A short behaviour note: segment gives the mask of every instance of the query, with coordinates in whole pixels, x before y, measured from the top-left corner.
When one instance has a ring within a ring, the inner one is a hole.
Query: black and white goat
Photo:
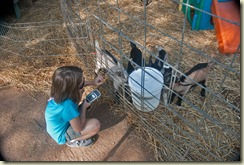
[[[130,42],[131,49],[130,54],[130,61],[128,62],[127,71],[128,75],[130,75],[137,67],[142,66],[143,59],[141,50],[137,48],[137,47],[134,43]],[[139,66],[137,66],[131,62],[132,61],[138,65]]]
[[[152,61],[152,54],[149,58],[149,62],[148,66],[152,67],[160,71],[163,69],[164,64],[163,60],[164,61],[167,59],[165,59],[167,55],[165,51],[163,49],[159,51],[158,50],[157,56],[159,57],[155,59],[155,62]],[[161,61],[162,59],[163,61]]]
[[[149,58],[149,62],[147,66],[152,67],[160,71],[162,74],[164,78],[164,85],[170,88],[172,80],[173,81],[175,82],[178,81],[177,77],[173,75],[173,71],[172,67],[171,67],[167,64],[168,62],[168,56],[165,50],[160,46],[156,46],[157,50],[157,57],[153,63],[152,58],[152,54]],[[164,88],[162,92],[163,99],[164,103],[164,105],[167,105],[168,103],[169,90],[165,88]]]
[[[131,49],[130,54],[130,60],[128,63],[127,70],[124,69],[124,68],[113,55],[106,50],[102,50],[100,49],[98,41],[96,39],[95,43],[96,53],[96,67],[95,71],[97,75],[99,71],[99,70],[103,68],[104,70],[105,68],[109,76],[112,80],[115,91],[116,97],[118,96],[119,88],[120,86],[125,85],[125,89],[127,100],[131,101],[130,93],[127,80],[128,80],[128,75],[132,73],[133,71],[141,66],[143,61],[144,63],[144,59],[142,58],[142,54],[141,50],[137,48],[137,47],[134,43],[130,42]]]
[[[97,40],[95,40],[96,58],[96,64],[95,73],[98,74],[99,70],[102,69],[106,69],[107,72],[110,78],[112,79],[115,92],[117,92],[119,91],[119,87],[127,81],[127,76],[123,67],[118,61],[109,51],[105,50],[101,50],[99,44]]]
[[[95,44],[96,56],[96,66],[95,71],[97,74],[99,70],[103,68],[107,68],[110,69],[115,66],[119,66],[120,64],[119,65],[118,61],[109,51],[105,50],[101,50],[99,44],[97,40],[95,40]]]
[[[148,66],[152,67],[158,70],[159,70],[163,75],[165,71],[165,67],[164,63],[167,62],[168,62],[168,56],[165,50],[160,46],[156,46],[157,50],[158,50],[157,53],[157,59],[156,57],[154,63],[152,60],[152,54],[149,58],[149,62]]]
[[[183,95],[184,95],[193,87],[197,86],[196,82],[202,85],[203,87],[201,90],[201,96],[204,97],[206,96],[206,92],[205,90],[206,86],[205,84],[206,80],[211,68],[213,67],[214,63],[212,60],[211,62],[205,63],[200,63],[191,68],[190,70],[180,77],[179,81],[178,82],[173,84],[173,91],[177,93],[179,96],[176,104],[180,106],[181,106],[182,100]],[[172,93],[172,96],[170,102],[171,104],[176,94],[174,93]]]

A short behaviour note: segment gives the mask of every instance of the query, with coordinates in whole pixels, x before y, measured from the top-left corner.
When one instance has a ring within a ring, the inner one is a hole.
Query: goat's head
[[[124,69],[118,66],[111,68],[111,70],[109,74],[109,75],[111,78],[113,82],[113,85],[116,91],[118,91],[120,86],[126,83],[127,79],[126,75],[125,77],[125,73]]]

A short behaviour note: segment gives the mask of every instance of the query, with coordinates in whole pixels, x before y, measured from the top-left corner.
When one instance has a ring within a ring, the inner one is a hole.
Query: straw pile
[[[127,113],[130,123],[136,126],[140,136],[143,134],[147,137],[145,141],[152,144],[155,150],[158,160],[231,160],[235,155],[231,149],[236,152],[240,152],[240,114],[229,107],[221,100],[209,92],[205,100],[201,100],[199,96],[200,90],[199,87],[188,93],[185,98],[191,101],[204,112],[220,123],[216,124],[210,119],[183,102],[182,108],[171,105],[167,109],[161,104],[156,111],[148,113],[142,113],[132,107],[131,103],[121,104],[117,104],[111,101],[113,92],[106,90],[112,87],[111,82],[107,81],[100,89],[103,94],[101,101],[110,103],[112,108],[117,115]],[[95,55],[91,54],[91,50],[94,50],[92,44],[92,39],[83,40],[78,44],[74,45],[68,38],[65,27],[62,23],[56,23],[46,28],[42,28],[39,24],[31,34],[28,31],[22,35],[14,31],[11,31],[12,35],[18,36],[18,38],[26,38],[26,35],[32,37],[32,41],[27,37],[28,42],[13,42],[8,40],[0,43],[0,47],[5,49],[0,54],[1,62],[0,71],[0,83],[1,87],[9,85],[18,87],[27,90],[41,91],[49,94],[51,77],[53,72],[57,67],[65,65],[76,65],[83,68],[87,79],[91,79],[94,77]],[[150,51],[155,53],[155,45],[161,45],[169,53],[169,62],[172,66],[179,62],[179,69],[183,72],[188,71],[191,67],[200,62],[207,62],[207,59],[194,52],[185,46],[182,47],[182,57],[179,61],[180,44],[171,38],[163,35],[153,28],[146,28],[146,35],[143,24],[139,21],[137,21],[124,13],[120,13],[112,7],[117,5],[115,1],[110,0],[99,4],[98,6],[97,1],[80,2],[80,8],[74,8],[79,12],[82,19],[89,17],[91,27],[92,37],[97,37],[102,45],[101,37],[110,43],[128,57],[130,48],[128,39],[123,36],[119,38],[117,33],[111,27],[102,25],[93,15],[99,16],[109,24],[121,30],[124,35],[145,47]],[[147,22],[164,33],[173,37],[181,41],[184,16],[181,11],[178,11],[178,4],[169,0],[163,0],[159,1],[153,1],[147,8]],[[213,68],[209,77],[207,87],[238,108],[240,108],[240,75],[231,72],[218,65]],[[187,21],[184,36],[185,43],[208,55],[214,53],[221,58],[221,63],[231,66],[240,73],[240,56],[237,57],[232,65],[231,62],[233,56],[218,55],[216,38],[214,30],[202,31],[192,31]],[[39,0],[35,3],[33,8],[23,10],[21,19],[17,21],[27,23],[45,21],[50,21],[62,20],[62,14],[58,2],[45,0]],[[138,0],[124,0],[119,2],[119,6],[122,10],[143,22],[144,18],[144,7],[140,4]],[[109,51],[120,59],[119,53],[107,45],[106,47]],[[149,55],[140,47],[143,52],[144,57],[148,60]],[[233,137],[231,130],[239,136]],[[123,62],[126,66],[127,60],[123,59]],[[93,88],[88,88],[86,92],[87,93]],[[22,26],[28,27],[28,24]]]

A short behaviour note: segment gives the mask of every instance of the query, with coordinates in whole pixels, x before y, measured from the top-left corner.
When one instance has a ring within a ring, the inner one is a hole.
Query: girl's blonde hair
[[[81,98],[79,90],[79,86],[82,81],[83,77],[83,71],[81,68],[74,66],[64,66],[57,69],[56,69],[53,75],[52,80],[51,93],[51,97],[53,97],[56,103],[60,103],[64,101],[69,98],[70,99],[77,103],[79,103],[79,102]]]

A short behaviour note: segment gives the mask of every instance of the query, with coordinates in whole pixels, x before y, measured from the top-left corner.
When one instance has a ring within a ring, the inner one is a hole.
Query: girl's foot
[[[70,147],[78,147],[89,146],[91,145],[95,142],[95,138],[89,138],[85,140],[81,140],[71,141],[66,144]]]

